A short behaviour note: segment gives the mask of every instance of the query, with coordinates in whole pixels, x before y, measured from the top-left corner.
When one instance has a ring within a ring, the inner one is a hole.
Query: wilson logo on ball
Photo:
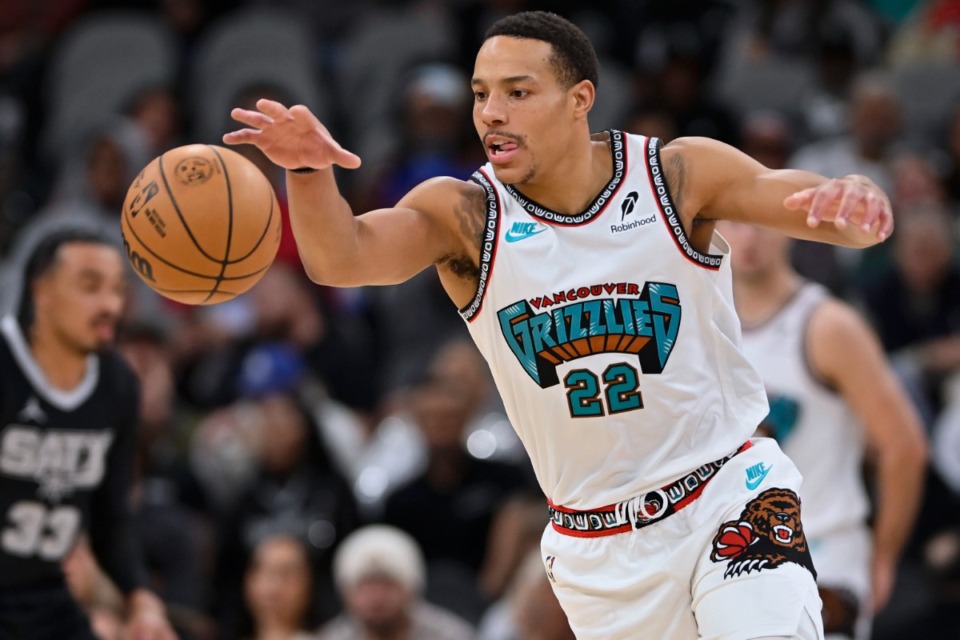
[[[125,237],[123,239],[124,249],[131,264],[136,271],[145,279],[151,282],[155,282],[153,267],[149,260],[131,248]]]

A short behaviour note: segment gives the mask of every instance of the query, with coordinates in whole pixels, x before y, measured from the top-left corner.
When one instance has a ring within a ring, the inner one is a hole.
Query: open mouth
[[[485,142],[488,156],[492,162],[504,162],[511,158],[518,152],[520,145],[517,141],[502,135],[491,134],[485,137]]]
[[[792,529],[783,525],[774,525],[773,530],[777,542],[783,544],[788,544],[792,541],[794,534]]]
[[[491,156],[498,156],[506,154],[517,149],[518,145],[512,142],[506,142],[504,143],[494,143],[488,146]]]

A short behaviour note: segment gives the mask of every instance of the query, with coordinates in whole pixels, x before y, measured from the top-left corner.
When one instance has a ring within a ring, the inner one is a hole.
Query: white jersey
[[[768,409],[760,376],[739,352],[740,326],[734,309],[727,243],[717,234],[707,255],[696,250],[689,242],[671,198],[661,166],[658,140],[614,131],[599,135],[609,139],[614,169],[610,182],[583,212],[569,216],[551,211],[497,180],[489,163],[472,177],[486,190],[488,208],[477,295],[461,312],[476,343],[490,365],[508,415],[525,446],[544,493],[553,503],[574,509],[592,509],[622,501],[663,486],[702,465],[730,454],[752,435]]]
[[[761,374],[767,389],[771,410],[764,423],[802,473],[804,480],[801,490],[804,530],[809,540],[864,527],[869,505],[861,477],[862,452],[864,447],[862,426],[843,399],[812,373],[807,356],[806,339],[809,319],[814,311],[829,295],[823,287],[814,283],[805,283],[777,315],[757,328],[745,328],[743,334],[744,352]]]

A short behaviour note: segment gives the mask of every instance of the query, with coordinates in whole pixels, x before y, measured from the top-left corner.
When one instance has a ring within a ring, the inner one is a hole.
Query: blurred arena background
[[[573,20],[590,35],[603,64],[592,128],[617,128],[664,138],[703,134],[737,146],[769,166],[805,168],[831,176],[861,172],[890,193],[899,230],[890,242],[862,253],[796,243],[796,267],[867,313],[923,415],[934,453],[921,516],[903,561],[894,598],[875,623],[875,640],[914,638],[915,629],[960,629],[960,29],[960,0],[610,0],[541,2],[520,0],[248,0],[3,0],[0,21],[0,301],[10,309],[25,245],[44,229],[81,218],[119,238],[118,215],[128,184],[151,157],[180,144],[218,141],[231,126],[229,110],[263,96],[310,106],[346,147],[364,158],[363,170],[339,176],[355,211],[392,204],[412,186],[434,174],[467,178],[485,159],[471,126],[468,78],[485,29],[501,15],[524,9],[551,9]],[[252,293],[210,309],[179,306],[135,285],[120,344],[143,383],[136,511],[155,584],[185,639],[252,637],[269,616],[294,616],[309,630],[340,612],[341,605],[331,567],[332,552],[345,536],[364,523],[383,522],[403,528],[421,545],[426,561],[425,599],[458,614],[492,640],[505,603],[537,596],[508,586],[530,582],[522,560],[536,546],[544,521],[543,501],[477,352],[431,269],[402,286],[352,290],[321,288],[306,281],[288,228],[277,262]],[[249,587],[258,550],[283,535],[292,536],[307,559],[306,605],[292,611]],[[69,561],[72,584],[108,639],[117,603],[80,548]],[[476,471],[449,488],[416,481],[429,456],[468,456]],[[283,172],[245,148],[270,178],[285,208]]]

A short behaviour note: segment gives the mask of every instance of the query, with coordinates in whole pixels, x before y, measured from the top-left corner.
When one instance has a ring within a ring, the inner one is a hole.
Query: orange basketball
[[[194,144],[175,148],[152,160],[136,178],[128,190],[121,215],[122,235],[127,256],[134,270],[151,288],[170,299],[189,304],[213,304],[228,300],[248,290],[262,277],[276,256],[281,235],[281,214],[275,194],[268,180],[253,163],[233,150],[211,145]]]

